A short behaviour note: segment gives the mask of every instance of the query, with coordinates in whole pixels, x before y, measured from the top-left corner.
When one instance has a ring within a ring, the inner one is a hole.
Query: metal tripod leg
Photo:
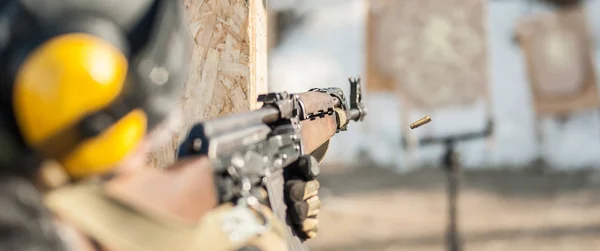
[[[454,151],[454,145],[452,141],[445,145],[447,147],[443,162],[447,180],[448,216],[448,223],[446,237],[446,241],[447,251],[462,251],[462,242],[458,227],[458,199],[461,175],[460,164],[457,154]]]
[[[459,134],[457,135],[438,138],[427,138],[419,140],[420,145],[425,145],[443,143],[445,146],[446,151],[441,161],[448,181],[447,193],[448,201],[448,222],[446,238],[447,251],[461,251],[463,248],[461,236],[459,235],[458,220],[458,198],[460,186],[460,182],[462,177],[460,160],[454,148],[456,142],[466,141],[481,138],[485,138],[491,136],[493,131],[493,121],[489,118],[484,131]]]

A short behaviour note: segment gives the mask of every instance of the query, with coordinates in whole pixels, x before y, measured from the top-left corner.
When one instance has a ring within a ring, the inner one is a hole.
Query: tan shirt
[[[257,230],[263,221],[255,214],[245,208],[235,207],[231,204],[216,205],[216,195],[212,181],[212,171],[208,169],[206,159],[180,161],[179,166],[164,170],[151,168],[120,175],[107,182],[88,181],[55,189],[46,195],[45,204],[57,215],[59,228],[64,240],[76,250],[91,251],[188,251],[204,250],[225,251],[233,251],[250,244],[258,247],[263,251],[283,251],[287,249],[284,240],[284,225],[265,207],[261,211],[274,223],[267,227],[261,235]],[[255,228],[241,227],[235,224],[241,220],[248,222],[243,226],[255,226]]]

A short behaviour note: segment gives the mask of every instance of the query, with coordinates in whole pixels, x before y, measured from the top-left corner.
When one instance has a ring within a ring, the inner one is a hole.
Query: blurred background
[[[278,0],[269,2],[269,91],[301,92],[313,87],[339,87],[349,92],[348,76],[361,75],[364,84],[365,102],[369,111],[365,122],[351,125],[349,130],[336,136],[322,165],[322,196],[323,204],[319,237],[309,242],[314,250],[444,250],[448,215],[447,182],[443,158],[450,148],[460,157],[457,163],[462,177],[458,203],[458,227],[466,250],[600,250],[600,130],[600,110],[597,85],[600,66],[600,1],[547,0]],[[439,143],[425,144],[422,140],[455,137],[473,133],[471,138],[452,141],[452,145]],[[425,115],[431,115],[433,122],[411,131],[407,125]]]

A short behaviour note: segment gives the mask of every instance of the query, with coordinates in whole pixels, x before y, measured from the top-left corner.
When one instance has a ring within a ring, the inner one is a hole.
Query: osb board
[[[563,9],[553,13],[545,13],[526,18],[517,25],[517,36],[524,53],[536,111],[538,115],[561,115],[578,110],[594,108],[598,106],[598,97],[592,57],[591,36],[587,27],[587,22],[584,10],[579,7]]]
[[[376,7],[372,5],[372,16],[377,16],[376,24],[371,22],[373,49],[368,57],[374,57],[369,65],[384,73],[380,75],[381,83],[392,81],[394,82],[381,85],[386,86],[395,85],[415,106],[428,109],[470,104],[481,98],[486,99],[486,87],[488,79],[488,60],[487,56],[484,0],[390,0],[386,1],[375,1]],[[368,88],[372,90],[373,85],[369,84]]]
[[[266,10],[262,0],[182,0],[186,10],[186,15],[190,37],[194,42],[192,59],[188,76],[182,97],[182,105],[183,121],[171,144],[156,151],[150,155],[151,162],[158,167],[164,167],[173,161],[176,149],[192,125],[202,120],[216,117],[234,112],[239,112],[257,108],[256,98],[258,94],[267,92],[266,76],[267,66]]]

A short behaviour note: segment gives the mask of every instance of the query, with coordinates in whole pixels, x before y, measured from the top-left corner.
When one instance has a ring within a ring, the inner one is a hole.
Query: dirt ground
[[[585,171],[574,173],[535,173],[524,171],[492,170],[488,171],[468,171],[464,173],[459,209],[459,221],[464,243],[464,250],[475,251],[500,251],[573,250],[577,251],[600,250],[600,173]],[[408,174],[400,175],[382,168],[358,168],[325,172],[328,167],[323,167],[321,196],[323,201],[320,222],[319,237],[308,242],[312,251],[346,251],[445,250],[444,242],[447,216],[445,187],[446,181],[443,170],[431,168]]]

